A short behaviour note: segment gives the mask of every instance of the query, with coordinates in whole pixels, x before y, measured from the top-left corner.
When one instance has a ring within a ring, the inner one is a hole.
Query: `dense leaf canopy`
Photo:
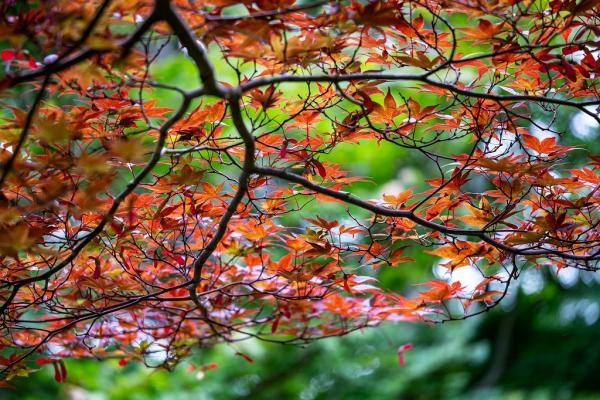
[[[384,321],[447,321],[483,313],[500,302],[524,266],[595,271],[600,261],[600,157],[562,142],[569,133],[561,119],[561,109],[574,110],[600,124],[598,1],[431,0],[417,1],[269,1],[119,0],[107,1],[52,0],[35,2],[4,1],[0,7],[2,73],[0,77],[0,261],[0,346],[8,352],[0,361],[5,378],[26,374],[33,364],[54,364],[57,382],[65,379],[64,357],[116,357],[171,368],[192,349],[254,337],[266,341],[297,343],[343,334]],[[335,161],[335,153],[371,143],[408,149],[422,166],[423,180],[410,187],[381,188],[378,198],[362,198],[356,188],[371,178]],[[450,279],[432,278],[403,295],[381,288],[374,274],[381,269],[418,268],[410,254],[416,248],[438,257]],[[183,52],[196,67],[198,79],[183,87],[163,83],[153,67],[172,52]],[[451,273],[464,267],[477,271],[477,282],[454,280]],[[343,210],[345,218],[329,218],[330,207]],[[178,99],[175,109],[164,98]]]

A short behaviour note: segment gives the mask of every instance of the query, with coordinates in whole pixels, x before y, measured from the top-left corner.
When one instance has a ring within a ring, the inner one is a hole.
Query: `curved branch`
[[[193,301],[202,309],[204,308],[199,302],[196,292],[196,288],[201,279],[201,271],[203,266],[224,236],[230,221],[244,197],[247,191],[249,178],[255,167],[254,162],[255,142],[251,134],[247,129],[243,119],[238,96],[234,96],[229,102],[233,122],[236,129],[244,142],[244,161],[241,172],[238,178],[238,187],[232,199],[220,221],[213,237],[209,243],[203,250],[198,258],[193,265],[193,274],[192,283],[190,287],[190,294]]]
[[[97,49],[87,48],[70,57],[66,57],[73,51],[68,51],[64,56],[60,57],[52,63],[48,64],[41,68],[16,76],[9,76],[4,79],[8,81],[7,87],[13,87],[19,84],[31,81],[43,76],[54,74],[60,72],[80,63],[96,55],[104,54],[113,51],[112,49]],[[154,24],[162,19],[156,8],[128,38],[117,45],[120,49],[122,55],[126,55],[131,49]]]
[[[13,149],[12,155],[2,167],[2,172],[0,176],[0,191],[17,158],[23,145],[24,145],[27,139],[35,113],[36,113],[43,98],[50,79],[50,74],[46,75],[27,115],[21,132],[18,140]]]
[[[176,12],[172,8],[169,0],[159,0],[157,3],[157,8],[160,12],[165,14],[163,17],[167,23],[171,26],[175,35],[187,50],[189,56],[193,59],[199,70],[201,79],[206,93],[219,97],[224,97],[226,90],[219,84],[215,78],[213,67],[208,58],[207,52],[202,42],[196,39],[190,29]]]
[[[407,210],[397,210],[384,207],[365,201],[355,197],[350,193],[333,190],[314,183],[307,179],[299,175],[280,169],[261,167],[254,167],[253,172],[259,175],[263,175],[277,177],[287,181],[299,184],[306,188],[369,211],[375,214],[384,216],[406,218],[421,226],[437,231],[444,234],[475,236],[497,248],[508,253],[526,256],[546,256],[551,255],[566,259],[580,261],[585,261],[596,260],[600,253],[600,249],[591,255],[580,255],[562,252],[557,250],[549,249],[542,249],[536,250],[516,248],[505,244],[489,236],[490,231],[455,228],[439,224],[425,219],[414,214],[414,212]]]
[[[400,74],[380,72],[364,72],[366,73],[299,76],[301,75],[281,75],[261,77],[239,85],[239,90],[243,93],[259,87],[280,83],[293,82],[307,83],[314,82],[328,82],[335,83],[368,80],[405,81],[413,81],[420,82],[443,89],[447,90],[453,93],[474,98],[492,100],[498,102],[524,102],[526,101],[559,105],[573,107],[582,111],[591,116],[600,124],[600,117],[585,107],[600,104],[600,99],[580,102],[575,102],[568,100],[530,95],[502,95],[498,94],[477,92],[463,89],[451,84],[436,81],[429,78],[427,74]]]

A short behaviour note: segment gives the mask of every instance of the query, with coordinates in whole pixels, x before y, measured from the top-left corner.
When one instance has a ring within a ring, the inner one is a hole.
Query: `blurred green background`
[[[0,390],[1,399],[113,399],[117,400],[158,399],[365,399],[600,399],[600,382],[597,369],[600,365],[600,306],[599,275],[563,270],[557,278],[555,271],[530,269],[523,272],[500,307],[486,314],[463,321],[430,326],[425,324],[390,324],[337,338],[322,340],[305,347],[280,346],[251,340],[232,345],[222,345],[212,349],[201,349],[171,372],[149,369],[138,363],[130,362],[122,367],[117,360],[66,360],[68,375],[66,383],[55,383],[51,365],[40,367],[40,371],[27,378],[11,381],[12,388]],[[421,182],[429,173],[421,157],[390,145],[363,142],[359,145],[342,145],[329,155],[329,159],[343,164],[355,174],[370,177],[372,182],[357,185],[356,193],[366,198],[376,197],[386,190],[391,193]],[[381,269],[378,276],[381,285],[392,290],[406,290],[408,284],[429,278],[435,270],[436,259],[416,247],[409,255],[417,260],[398,268]],[[582,146],[597,154],[599,149],[598,130],[588,123],[583,114],[565,110],[558,120],[561,129],[573,133],[560,139],[562,144]],[[193,88],[197,82],[196,71],[184,55],[176,52],[161,60],[153,71],[162,81]],[[413,349],[405,353],[405,366],[399,366],[396,349],[406,343],[413,343]],[[177,96],[160,90],[154,94],[164,105],[172,105]],[[332,206],[322,211],[343,219],[344,208]],[[413,91],[410,95],[417,100],[424,100],[423,95]],[[253,362],[236,355],[237,351],[247,354]],[[578,151],[573,156],[583,158],[586,152]]]

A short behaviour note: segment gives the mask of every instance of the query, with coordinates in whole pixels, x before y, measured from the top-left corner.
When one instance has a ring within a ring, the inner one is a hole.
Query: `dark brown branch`
[[[205,15],[205,20],[212,22],[233,22],[248,19],[271,19],[283,15],[295,12],[307,10],[321,6],[332,2],[329,0],[323,0],[304,5],[300,5],[277,10],[257,12],[252,14],[239,16],[227,16]],[[194,27],[195,30],[198,27]]]
[[[205,247],[193,266],[193,276],[192,283],[190,287],[190,294],[194,302],[201,308],[196,293],[196,286],[200,283],[201,277],[201,271],[203,266],[224,236],[230,221],[244,197],[248,188],[248,180],[254,168],[254,158],[255,146],[254,139],[251,134],[247,129],[243,120],[239,97],[235,96],[229,102],[233,122],[236,129],[244,142],[244,160],[243,167],[238,179],[238,186],[237,190],[220,221],[215,233],[209,244]]]
[[[600,250],[590,255],[579,255],[551,249],[542,249],[536,250],[526,249],[522,249],[506,245],[492,238],[487,234],[494,232],[449,227],[427,220],[416,215],[412,211],[406,210],[397,210],[384,207],[356,198],[351,193],[338,191],[321,186],[299,175],[284,170],[264,167],[255,167],[253,172],[260,175],[277,177],[287,181],[299,184],[306,188],[369,211],[375,214],[384,216],[406,218],[422,226],[445,234],[473,236],[477,237],[499,249],[508,253],[526,256],[547,256],[551,255],[570,260],[585,261],[596,260]]]
[[[45,94],[48,83],[49,85],[50,75],[46,75],[37,94],[27,115],[22,129],[17,142],[13,149],[12,155],[11,156],[2,167],[2,173],[0,177],[0,191],[16,160],[20,153],[21,148],[26,142],[34,117]]]
[[[380,72],[367,72],[362,73],[337,75],[311,75],[307,76],[293,75],[280,75],[257,78],[240,85],[239,90],[244,93],[258,87],[267,86],[279,83],[290,82],[310,83],[311,82],[330,82],[335,83],[368,80],[409,81],[421,82],[429,85],[448,90],[453,93],[468,97],[492,100],[498,102],[523,102],[527,101],[541,103],[553,104],[572,107],[576,108],[591,116],[600,124],[600,117],[585,107],[600,104],[600,99],[580,102],[574,102],[568,100],[530,95],[504,95],[466,90],[450,84],[437,81],[430,79],[427,74],[418,75],[412,74],[400,74]]]
[[[8,87],[13,87],[19,84],[31,81],[43,76],[51,75],[60,72],[80,63],[96,55],[104,54],[113,51],[112,49],[95,49],[87,48],[72,56],[68,57],[61,57],[54,62],[38,69],[27,73],[15,76],[9,76],[5,79],[9,82]],[[122,55],[126,55],[130,50],[142,37],[150,28],[152,25],[161,19],[160,15],[155,9],[142,23],[135,31],[134,33],[125,40],[117,45],[120,49]]]
[[[201,79],[205,89],[206,93],[212,95],[220,97],[224,97],[225,89],[221,87],[215,78],[214,71],[207,54],[206,50],[201,42],[197,40],[192,32],[179,15],[171,8],[170,1],[160,0],[157,3],[157,10],[162,13],[164,18],[171,27],[174,33],[188,52],[188,55],[193,59],[199,70]]]

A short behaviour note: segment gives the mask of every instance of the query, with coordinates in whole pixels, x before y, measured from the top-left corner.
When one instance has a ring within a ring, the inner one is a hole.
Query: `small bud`
[[[58,55],[54,54],[52,54],[45,56],[42,63],[46,65],[54,63],[58,58]]]

